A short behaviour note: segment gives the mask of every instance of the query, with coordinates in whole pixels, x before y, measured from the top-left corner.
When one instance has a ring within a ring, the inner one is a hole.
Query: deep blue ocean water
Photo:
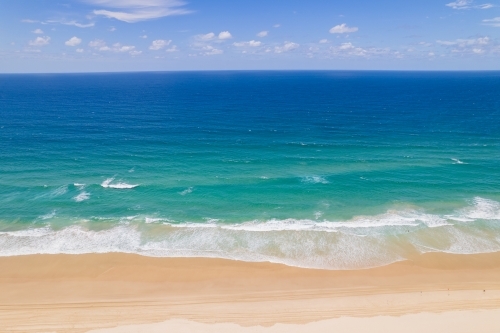
[[[195,256],[278,262],[298,266],[337,269],[379,266],[425,252],[475,253],[500,251],[500,72],[182,72],[162,73],[24,75],[0,75],[0,256],[42,253],[130,252],[153,256]]]

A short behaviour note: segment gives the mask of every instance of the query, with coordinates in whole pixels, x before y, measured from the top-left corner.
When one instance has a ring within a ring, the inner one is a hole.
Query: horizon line
[[[196,69],[191,70],[155,70],[147,71],[149,70],[127,71],[103,71],[61,72],[0,72],[0,75],[44,75],[67,74],[138,74],[142,73],[146,74],[161,73],[183,73],[222,72],[407,72],[418,73],[416,72],[426,73],[435,72],[433,73],[441,72],[454,73],[466,72],[470,73],[475,72],[500,72],[500,69],[462,69],[458,70],[454,69],[428,69],[424,70],[408,69],[202,69],[204,70]]]

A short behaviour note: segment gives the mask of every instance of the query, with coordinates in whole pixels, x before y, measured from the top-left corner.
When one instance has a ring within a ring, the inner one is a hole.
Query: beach
[[[251,71],[20,75],[0,75],[0,109],[3,117],[0,138],[0,333],[284,332],[500,332],[500,180],[499,73],[493,72]]]
[[[270,263],[252,263],[219,259],[197,258],[155,258],[129,254],[41,255],[0,257],[0,332],[75,332],[110,333],[187,331],[198,332],[302,332],[328,329],[340,332],[356,330],[375,332],[383,328],[386,333],[405,324],[408,329],[398,331],[410,332],[414,329],[432,327],[441,332],[497,332],[500,303],[500,253],[469,255],[455,255],[439,253],[427,253],[408,260],[377,268],[358,270],[325,270],[305,269]]]

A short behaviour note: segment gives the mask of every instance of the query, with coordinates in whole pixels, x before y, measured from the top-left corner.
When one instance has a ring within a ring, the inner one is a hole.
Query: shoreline
[[[262,326],[270,329],[282,325],[311,325],[328,322],[336,318],[377,318],[381,316],[404,316],[426,313],[443,314],[460,311],[464,316],[478,310],[487,310],[493,315],[500,306],[500,253],[465,255],[430,253],[382,267],[360,270],[335,271],[298,268],[273,263],[252,263],[219,259],[195,258],[157,258],[115,253],[109,254],[66,255],[32,255],[0,258],[0,332],[84,332],[121,326],[160,323],[170,320],[186,321],[194,325],[235,324],[244,327]]]

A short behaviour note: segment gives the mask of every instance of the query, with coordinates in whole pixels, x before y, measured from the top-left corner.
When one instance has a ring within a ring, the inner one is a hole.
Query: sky
[[[376,0],[133,0],[0,0],[0,73],[55,72],[163,71],[182,70],[468,70],[500,70],[500,0]]]

